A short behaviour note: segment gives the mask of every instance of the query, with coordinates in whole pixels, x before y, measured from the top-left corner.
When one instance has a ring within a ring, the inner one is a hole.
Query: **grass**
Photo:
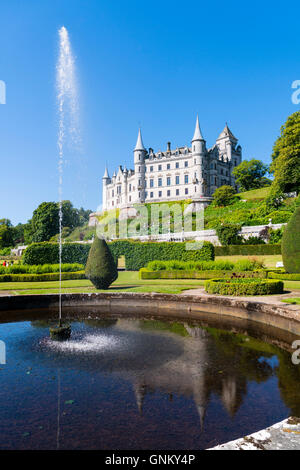
[[[105,292],[153,292],[162,293],[179,294],[185,290],[190,289],[195,289],[204,286],[204,280],[194,279],[178,280],[141,280],[138,276],[138,272],[121,271],[116,282],[115,281],[107,291],[95,289],[89,280],[71,280],[62,282],[62,289],[64,293],[82,293]],[[59,281],[48,281],[46,282],[11,282],[1,283],[0,288],[0,293],[3,291],[8,294],[15,295],[50,294],[59,293]],[[284,281],[285,290],[300,290],[300,281]]]
[[[280,255],[264,255],[252,256],[232,255],[230,256],[220,256],[216,257],[216,260],[220,260],[227,261],[236,262],[242,259],[256,258],[260,260],[263,260],[266,267],[269,268],[274,268],[276,267],[276,263],[282,261],[282,256]]]
[[[240,195],[241,199],[244,199],[248,201],[261,199],[262,200],[266,198],[269,194],[270,190],[270,186],[262,188],[261,188],[239,193],[239,197]]]
[[[294,305],[300,305],[300,297],[298,297],[294,298],[282,299],[282,302],[287,303]]]
[[[121,271],[116,282],[113,283],[108,291],[99,290],[95,289],[89,280],[71,280],[62,282],[62,288],[64,293],[81,293],[104,292],[152,292],[178,294],[187,289],[197,288],[204,285],[204,281],[198,280],[152,280],[150,281],[138,279],[138,272]],[[13,282],[1,283],[0,287],[0,291],[6,291],[10,294],[15,295],[22,295],[59,293],[59,281],[48,281],[46,282]]]

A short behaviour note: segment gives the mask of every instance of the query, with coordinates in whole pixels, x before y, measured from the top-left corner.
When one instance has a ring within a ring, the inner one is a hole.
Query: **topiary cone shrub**
[[[86,277],[90,280],[97,289],[107,289],[110,285],[113,282],[117,279],[118,275],[117,267],[110,250],[105,240],[100,238],[96,237],[90,249],[85,270]]]
[[[287,273],[300,273],[300,207],[298,207],[290,219],[284,231],[281,244],[282,248],[282,255],[284,267]]]

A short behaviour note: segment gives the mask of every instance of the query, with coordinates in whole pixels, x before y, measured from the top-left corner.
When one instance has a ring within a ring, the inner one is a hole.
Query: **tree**
[[[293,192],[299,192],[300,188],[300,111],[297,111],[288,117],[287,121],[281,128],[281,133],[274,144],[270,169],[274,174],[274,181],[272,185],[272,189],[274,193],[280,191],[284,193]]]
[[[0,226],[0,248],[2,248],[9,247],[13,245],[12,228],[6,225],[2,224]]]
[[[32,242],[38,242],[49,241],[52,236],[59,232],[59,218],[58,207],[57,203],[53,202],[42,202],[38,207],[33,213],[33,216],[31,220],[32,234]]]
[[[288,273],[300,273],[300,234],[299,230],[300,222],[300,206],[295,211],[284,230],[281,246],[282,246],[282,256],[283,262],[285,269]]]
[[[223,185],[225,186],[222,186],[217,189],[216,190],[213,195],[213,204],[218,207],[226,206],[231,204],[236,201],[237,196],[235,191],[233,187],[228,185]]]
[[[216,230],[217,235],[220,242],[222,246],[235,245],[239,245],[243,243],[243,238],[239,235],[240,229],[241,231],[241,226],[236,224],[223,224],[219,226],[218,226]]]
[[[86,266],[85,273],[87,278],[91,280],[91,281],[97,289],[107,289],[110,285],[113,282],[117,279],[118,275],[117,267],[109,248],[105,240],[100,238],[96,237],[90,249]]]
[[[272,184],[271,180],[265,177],[268,172],[268,166],[263,163],[261,160],[252,159],[249,161],[245,160],[241,162],[238,166],[233,169],[232,173],[235,178],[236,182],[240,188],[241,191],[247,191],[253,189],[257,189]]]
[[[80,225],[80,218],[78,209],[74,208],[72,204],[69,200],[64,200],[66,201],[62,201],[62,212],[63,216],[62,221],[62,226],[64,227],[68,227],[72,230],[76,227]]]
[[[79,216],[80,220],[80,226],[85,225],[89,220],[89,215],[93,212],[90,210],[85,210],[81,207],[78,211]]]

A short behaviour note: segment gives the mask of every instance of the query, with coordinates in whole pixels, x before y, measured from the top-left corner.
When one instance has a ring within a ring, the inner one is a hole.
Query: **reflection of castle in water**
[[[226,351],[226,340],[219,343],[205,330],[199,327],[191,327],[185,323],[184,330],[189,337],[176,335],[176,339],[180,344],[183,353],[153,368],[148,368],[142,371],[136,371],[132,370],[126,374],[132,380],[138,409],[141,414],[146,395],[157,391],[168,394],[171,400],[174,394],[181,396],[192,397],[196,406],[202,427],[211,394],[217,394],[228,414],[233,417],[241,405],[247,392],[247,382],[250,378],[259,382],[267,379],[272,373],[272,367],[264,361],[257,361],[263,355],[258,352],[251,351],[238,347]],[[116,325],[117,329],[135,329],[140,331],[143,324],[141,321],[128,321],[120,319]],[[164,334],[170,334],[174,338],[175,334],[164,330]],[[155,328],[151,332],[155,335]],[[230,361],[227,354],[231,356]]]

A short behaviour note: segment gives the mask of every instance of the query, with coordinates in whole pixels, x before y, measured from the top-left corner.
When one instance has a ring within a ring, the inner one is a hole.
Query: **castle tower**
[[[202,135],[199,123],[199,119],[197,114],[196,124],[194,134],[192,141],[192,152],[194,160],[194,166],[196,175],[195,182],[197,186],[197,190],[194,194],[194,197],[201,197],[205,196],[205,191],[203,178],[205,162],[206,147],[206,143]]]
[[[102,178],[102,202],[103,210],[107,210],[107,185],[111,183],[111,180],[108,173],[107,167],[106,165],[104,174]]]
[[[241,150],[236,151],[236,145],[238,141],[231,131],[226,122],[226,124],[223,130],[216,141],[216,143],[219,149],[220,154],[224,157],[224,155],[230,166],[230,184],[234,186],[235,182],[234,178],[231,173],[234,167],[241,163]]]
[[[134,198],[135,200],[134,202],[145,202],[145,159],[147,152],[143,144],[141,132],[141,129],[139,129],[138,136],[136,144],[134,151],[134,155],[135,177],[136,187],[135,191],[136,193]]]

